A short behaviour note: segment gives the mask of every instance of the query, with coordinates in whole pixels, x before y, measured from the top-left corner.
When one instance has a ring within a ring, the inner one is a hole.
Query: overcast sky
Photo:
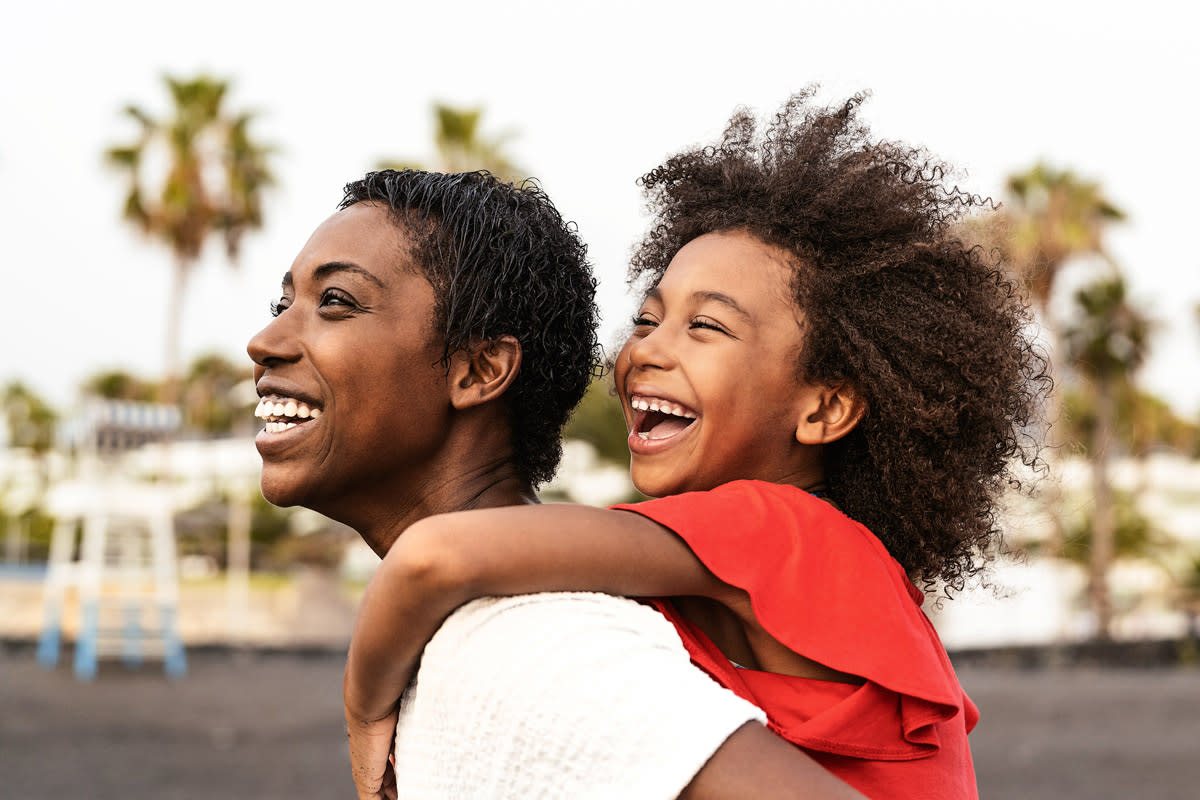
[[[334,210],[343,186],[385,157],[418,158],[432,155],[430,102],[485,106],[487,132],[513,131],[510,150],[543,184],[565,216],[578,222],[601,280],[606,337],[611,338],[632,310],[624,294],[624,265],[645,224],[635,178],[683,146],[713,139],[737,104],[772,112],[790,92],[817,81],[831,103],[860,88],[874,92],[863,112],[877,135],[922,145],[964,169],[970,190],[1001,197],[1004,177],[1041,159],[1097,181],[1130,218],[1108,240],[1138,299],[1162,322],[1145,384],[1188,415],[1200,411],[1200,335],[1193,310],[1200,301],[1200,257],[1194,244],[1200,169],[1193,151],[1198,118],[1194,87],[1200,71],[1194,12],[1168,2],[762,2],[426,2],[264,3],[218,0],[189,5],[113,0],[104,3],[42,0],[10,4],[0,28],[0,237],[4,298],[0,317],[0,382],[19,377],[61,407],[71,403],[81,378],[114,366],[147,375],[160,373],[170,254],[119,222],[123,183],[101,163],[104,146],[129,140],[135,131],[119,110],[129,102],[163,113],[168,103],[159,75],[190,76],[201,70],[234,81],[229,108],[258,110],[257,136],[276,145],[278,185],[265,200],[266,228],[247,237],[239,271],[231,271],[214,246],[193,278],[183,315],[185,359],[210,350],[245,359],[244,342],[263,324],[282,275],[314,227]]]

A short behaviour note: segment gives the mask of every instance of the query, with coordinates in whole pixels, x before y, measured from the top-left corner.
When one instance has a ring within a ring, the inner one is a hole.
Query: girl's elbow
[[[410,591],[419,591],[422,596],[465,596],[475,581],[469,556],[453,544],[453,538],[436,524],[436,518],[430,518],[411,525],[394,545],[380,567],[388,572],[388,580],[400,582]]]

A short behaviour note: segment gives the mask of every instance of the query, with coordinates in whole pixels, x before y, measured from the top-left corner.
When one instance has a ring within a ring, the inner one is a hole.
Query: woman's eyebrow
[[[321,280],[337,273],[348,272],[362,276],[382,289],[386,288],[383,282],[375,275],[369,271],[355,264],[349,262],[333,261],[318,266],[314,271],[313,280]]]

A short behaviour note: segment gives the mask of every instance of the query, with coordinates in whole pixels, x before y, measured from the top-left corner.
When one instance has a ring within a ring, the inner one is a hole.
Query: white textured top
[[[418,674],[402,702],[396,742],[396,771],[400,798],[485,798],[489,800],[551,798],[606,798],[663,800],[676,797],[728,736],[749,720],[764,721],[763,711],[723,688],[693,666],[672,625],[654,610],[626,599],[591,593],[551,593],[473,601],[451,615],[426,648]]]

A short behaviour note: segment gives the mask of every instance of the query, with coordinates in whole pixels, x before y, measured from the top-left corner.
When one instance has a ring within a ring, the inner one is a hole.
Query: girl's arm
[[[348,717],[367,722],[389,715],[409,681],[422,649],[443,621],[455,608],[477,597],[556,591],[594,591],[627,596],[706,595],[734,607],[745,593],[719,580],[701,563],[682,540],[665,527],[635,513],[567,504],[549,504],[473,510],[429,517],[407,528],[387,553],[366,589],[357,617],[347,665],[345,695]]]
[[[412,525],[397,539],[366,588],[356,621],[344,679],[344,700],[355,779],[361,797],[378,797],[390,750],[397,702],[411,678],[421,651],[445,618],[459,606],[478,597],[553,591],[595,591],[628,596],[694,595],[712,597],[732,606],[746,594],[715,578],[675,533],[636,513],[565,504],[550,504],[474,510],[430,517]]]

